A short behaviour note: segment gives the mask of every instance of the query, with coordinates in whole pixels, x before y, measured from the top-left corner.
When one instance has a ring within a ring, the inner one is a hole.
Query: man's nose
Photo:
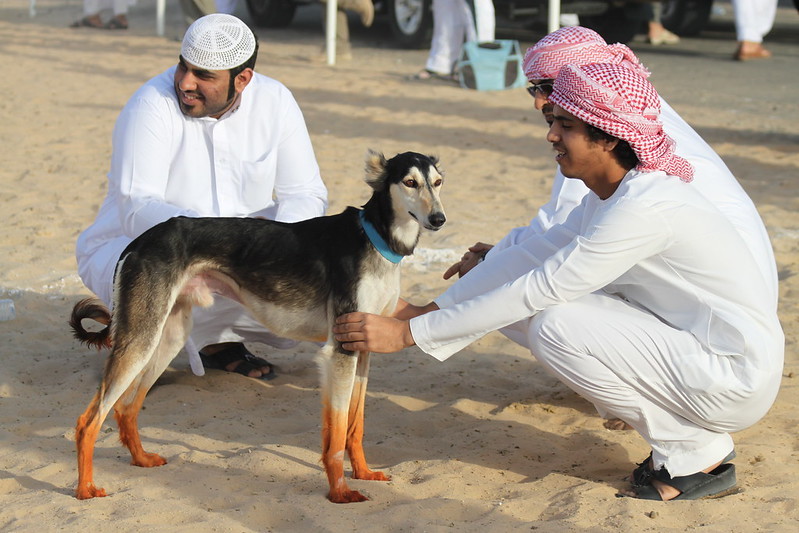
[[[186,91],[191,90],[196,88],[196,81],[193,75],[189,72],[186,72],[181,75],[179,75],[178,86],[181,90]]]

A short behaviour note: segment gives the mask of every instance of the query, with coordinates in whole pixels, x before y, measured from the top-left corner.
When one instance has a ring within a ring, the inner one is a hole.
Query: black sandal
[[[655,475],[655,471],[651,468],[650,463],[652,459],[652,453],[650,452],[649,456],[634,469],[630,481],[634,489],[635,488],[643,487],[651,484],[651,481]],[[721,461],[722,464],[727,463],[736,457],[736,453],[734,449]]]
[[[68,26],[71,28],[79,28],[83,27],[99,29],[102,29],[106,26],[100,21],[96,21],[96,19],[90,16],[85,16],[80,19],[75,21]]]
[[[266,381],[271,380],[277,377],[274,366],[266,360],[256,356],[247,350],[243,343],[236,343],[211,355],[206,355],[200,352],[200,357],[204,367],[207,369],[216,369],[228,371],[227,366],[232,363],[237,362],[239,363],[233,371],[248,377],[251,371],[260,369],[266,366],[270,369],[268,373],[264,374],[259,378],[252,378]]]
[[[686,476],[671,477],[666,469],[662,468],[654,473],[648,485],[637,487],[633,490],[635,498],[647,500],[662,501],[661,495],[651,481],[655,479],[680,491],[680,494],[671,500],[693,500],[719,498],[737,492],[735,465],[731,463],[723,463],[709,473],[700,472]]]

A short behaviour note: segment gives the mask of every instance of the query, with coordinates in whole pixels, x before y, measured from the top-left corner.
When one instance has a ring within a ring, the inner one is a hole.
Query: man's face
[[[586,185],[596,191],[597,177],[604,175],[613,159],[603,142],[593,140],[588,136],[586,123],[554,104],[552,110],[553,121],[547,135],[547,140],[551,143],[556,153],[555,161],[560,165],[563,175],[569,178],[575,178],[584,181]]]
[[[180,57],[174,76],[174,87],[181,110],[185,115],[196,118],[208,116],[218,118],[232,106],[236,96],[236,91],[230,91],[230,70],[206,70],[193,66]]]
[[[541,111],[547,123],[551,125],[553,120],[552,113],[552,105],[548,99],[550,94],[552,93],[554,81],[553,79],[531,79],[527,89],[530,94],[534,99],[534,105],[536,109]]]

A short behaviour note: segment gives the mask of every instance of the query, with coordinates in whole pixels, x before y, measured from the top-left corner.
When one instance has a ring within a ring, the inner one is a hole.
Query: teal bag
[[[517,40],[494,40],[496,41],[480,42],[472,41],[464,43],[460,59],[456,65],[459,82],[462,87],[484,91],[501,90],[526,86],[526,81],[522,68],[522,58]]]

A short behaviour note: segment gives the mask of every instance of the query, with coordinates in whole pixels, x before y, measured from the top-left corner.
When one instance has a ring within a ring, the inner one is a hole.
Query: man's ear
[[[609,139],[603,139],[601,142],[603,143],[603,147],[606,152],[612,152],[616,147],[619,143],[619,139],[617,138],[611,138]]]
[[[253,77],[254,71],[250,68],[246,68],[235,77],[234,84],[235,90],[240,93],[249,84]]]

